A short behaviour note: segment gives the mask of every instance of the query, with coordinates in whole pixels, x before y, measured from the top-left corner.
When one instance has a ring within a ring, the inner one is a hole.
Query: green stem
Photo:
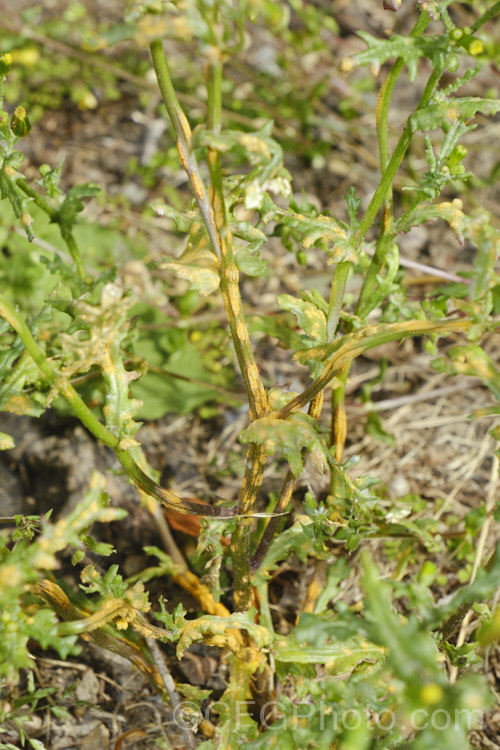
[[[407,124],[397,144],[387,167],[383,174],[380,182],[369,204],[351,241],[355,249],[359,248],[368,230],[371,226],[376,216],[391,185],[410,143],[413,133],[409,124]],[[420,109],[427,106],[431,99],[442,72],[441,68],[435,68],[428,81],[417,108]]]
[[[381,88],[377,108],[377,129],[382,179],[352,239],[352,244],[356,249],[361,245],[366,233],[374,220],[382,204],[384,204],[384,213],[381,232],[374,255],[364,279],[355,310],[356,315],[366,314],[371,308],[372,293],[377,283],[377,277],[380,273],[393,238],[392,182],[410,143],[413,134],[408,123],[390,159],[389,158],[388,130],[388,114],[391,95],[397,79],[404,65],[403,60],[397,59]],[[336,421],[337,411],[342,409],[345,396],[345,388],[350,368],[349,364],[343,375],[341,387],[332,389],[333,414],[332,419]],[[442,71],[437,67],[432,73],[424,90],[417,109],[427,106],[433,95]],[[427,13],[422,12],[410,36],[421,35],[431,20]],[[336,455],[341,456],[343,449],[343,436],[335,435]],[[331,484],[332,495],[336,493],[337,477],[332,473]]]
[[[380,90],[377,107],[377,128],[382,178],[363,217],[352,239],[352,245],[357,249],[361,244],[368,230],[372,224],[384,200],[388,201],[388,212],[392,211],[392,182],[411,140],[411,134],[408,125],[401,138],[390,161],[389,160],[388,133],[388,112],[391,95],[395,84],[404,64],[403,59],[397,59]],[[327,328],[329,340],[333,340],[334,334],[337,327],[350,266],[350,263],[341,263],[337,265],[332,284],[327,324]],[[427,12],[422,12],[409,36],[421,36],[431,19]],[[419,107],[428,103],[425,91]],[[370,268],[375,267],[375,259],[373,259]]]
[[[222,93],[222,65],[220,59],[208,63],[207,76],[207,128],[217,133],[220,133],[221,127]]]
[[[48,215],[52,222],[58,222],[58,209],[54,206],[45,198],[40,194],[22,178],[16,180],[17,185],[31,198],[32,198],[36,205],[44,211]]]
[[[227,219],[220,153],[216,150],[209,147],[207,157],[210,176],[210,202],[215,221],[221,254],[220,285],[226,313],[237,358],[244,381],[252,420],[264,415],[267,407],[267,397],[258,372],[248,333],[248,327],[243,311],[239,283],[239,274],[236,264],[232,244],[232,238]],[[208,63],[207,76],[208,108],[207,115],[207,127],[218,134],[221,127],[221,99],[222,65],[219,59]]]
[[[381,173],[383,174],[389,163],[389,138],[388,117],[390,101],[395,84],[404,66],[404,59],[398,58],[395,62],[383,83],[378,96],[376,116],[377,131],[379,150],[379,157]],[[416,23],[409,36],[414,37],[422,35],[431,20],[427,13],[421,13]],[[385,199],[387,223],[384,221],[384,231],[391,231],[392,221],[392,183],[389,188]]]
[[[495,15],[500,12],[500,1],[498,1],[478,19],[476,21],[470,28],[472,35],[477,31]]]
[[[393,235],[392,231],[383,231],[378,239],[372,260],[365,277],[355,310],[355,314],[359,316],[363,319],[373,308],[372,295],[377,285],[377,277],[382,272],[388,251],[393,243]],[[388,223],[392,225],[392,216]]]
[[[84,402],[72,385],[63,378],[52,367],[36,343],[27,325],[15,312],[9,303],[0,296],[0,316],[6,320],[20,337],[26,349],[45,377],[49,384],[57,389],[70,405],[75,414],[86,428],[98,439],[113,450],[131,480],[142,490],[147,494],[156,498],[169,508],[180,512],[217,517],[227,517],[234,514],[227,509],[214,506],[209,506],[192,501],[184,500],[171,491],[160,486],[140,468],[128,452],[120,447],[120,439],[111,432],[106,426],[102,424]]]
[[[330,343],[335,339],[335,335],[339,321],[341,308],[344,296],[348,276],[351,266],[351,262],[342,262],[337,264],[332,281],[329,305],[327,317],[327,339]]]
[[[86,270],[77,244],[72,231],[67,229],[60,225],[60,229],[61,235],[75,263],[80,278],[86,283],[91,283],[91,279]]]
[[[75,264],[79,277],[87,283],[88,275],[72,231],[67,229],[61,222],[60,217],[59,210],[50,203],[47,199],[42,196],[31,186],[23,178],[15,180],[17,184],[25,194],[32,198],[35,204],[48,215],[52,222],[58,224],[61,235],[66,244]]]
[[[246,469],[238,497],[237,513],[243,517],[238,520],[238,525],[232,536],[231,547],[231,554],[233,566],[234,592],[235,610],[244,611],[252,607],[253,595],[251,580],[251,536],[253,524],[252,514],[257,496],[262,484],[264,467],[267,461],[266,453],[262,446],[255,444],[250,444],[247,454]]]
[[[285,512],[290,502],[296,481],[294,474],[289,470],[286,475],[281,488],[280,495],[272,516],[269,520],[264,532],[261,538],[256,551],[251,561],[251,567],[252,571],[258,570],[277,531],[280,524],[283,520],[282,514]],[[304,458],[307,453],[306,449],[303,449]]]
[[[357,248],[361,243],[383,200],[384,212],[381,235],[377,244],[377,248],[365,278],[356,307],[356,314],[360,315],[365,300],[369,302],[379,274],[385,259],[387,248],[392,240],[393,220],[392,181],[411,139],[411,134],[408,127],[406,137],[401,139],[393,155],[393,160],[389,160],[389,140],[388,115],[391,96],[396,82],[404,66],[404,60],[400,58],[394,64],[380,89],[377,105],[376,120],[379,150],[380,169],[383,176],[380,185],[369,206],[353,239],[353,244]],[[336,443],[336,458],[340,461],[342,456],[346,433],[345,418],[345,390],[349,372],[349,366],[341,379],[341,385],[332,389],[332,444]],[[347,278],[347,273],[341,268],[337,267],[339,279],[335,275],[334,281],[336,292],[335,307],[339,316]],[[410,35],[415,36],[421,35],[431,20],[427,13],[421,13]],[[330,486],[331,493],[334,497],[338,488],[338,476],[332,471]],[[423,96],[419,106],[426,100]],[[330,308],[334,297],[332,292]],[[341,422],[343,429],[337,429]]]

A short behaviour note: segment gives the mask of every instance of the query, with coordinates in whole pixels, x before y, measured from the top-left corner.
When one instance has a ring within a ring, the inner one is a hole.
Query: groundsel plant
[[[456,26],[452,0],[411,1],[414,24],[409,34],[378,38],[360,31],[366,49],[342,61],[340,76],[368,65],[375,75],[384,69],[375,114],[381,176],[364,212],[353,186],[346,193],[342,220],[292,199],[292,182],[272,120],[227,128],[222,114],[226,64],[245,50],[251,23],[262,22],[279,35],[286,30],[291,9],[309,29],[335,28],[335,21],[308,3],[231,0],[133,1],[126,16],[130,37],[149,49],[156,80],[193,197],[186,212],[157,200],[152,208],[186,240],[181,255],[164,258],[163,272],[187,281],[191,290],[221,299],[248,405],[248,424],[239,437],[247,452],[239,493],[233,503],[189,501],[160,485],[138,442],[140,402],[130,391],[141,372],[128,369],[126,348],[137,297],[119,266],[111,271],[88,261],[75,233],[84,200],[100,192],[94,184],[60,188],[60,166],[42,165],[38,181],[24,178],[19,139],[37,137],[21,104],[9,115],[0,102],[1,192],[32,243],[37,234],[35,215],[44,214],[59,228],[62,254],[39,253],[39,262],[53,277],[53,287],[38,311],[21,309],[7,287],[0,295],[0,409],[37,417],[62,400],[95,438],[110,448],[157,520],[160,507],[206,518],[197,554],[215,560],[205,582],[197,578],[167,532],[165,550],[148,549],[159,561],[136,581],[125,581],[114,565],[103,575],[88,564],[81,572],[82,588],[95,604],[93,614],[82,613],[47,573],[57,567],[57,553],[71,546],[77,565],[88,549],[103,555],[112,551],[88,534],[92,522],[118,520],[124,512],[109,506],[103,477],[95,473],[87,496],[70,517],[57,520],[16,518],[16,529],[0,536],[0,669],[3,677],[30,667],[29,637],[65,657],[75,651],[79,634],[129,658],[171,702],[188,747],[217,748],[393,748],[468,748],[467,733],[491,700],[486,683],[472,668],[450,681],[445,664],[461,664],[499,637],[499,616],[483,605],[483,621],[467,651],[455,645],[456,632],[472,607],[488,599],[499,583],[500,566],[496,556],[478,562],[476,579],[437,604],[431,589],[437,567],[426,564],[411,582],[383,581],[364,541],[381,532],[397,535],[401,528],[383,512],[371,476],[351,476],[351,462],[342,460],[347,431],[345,391],[353,360],[381,344],[419,336],[432,356],[444,336],[456,342],[435,364],[444,371],[477,377],[500,398],[500,372],[480,344],[485,333],[498,329],[499,279],[494,266],[500,250],[500,234],[483,209],[470,214],[452,190],[471,179],[461,138],[477,127],[477,116],[492,117],[500,110],[500,100],[460,95],[461,91],[498,52],[494,24],[500,13],[500,3],[469,3],[476,19],[467,29]],[[458,276],[448,269],[440,294],[420,302],[409,301],[404,291],[397,239],[413,227],[444,219],[460,241],[474,247],[475,259],[469,273]],[[239,291],[241,278],[272,274],[261,251],[272,239],[296,250],[299,265],[312,253],[323,254],[331,281],[328,297],[315,289],[276,298],[286,326],[254,309],[250,323]],[[157,653],[157,640],[175,643],[179,658],[191,644],[200,642],[220,647],[231,668],[227,688],[213,710],[200,693],[183,704]],[[291,555],[326,573],[324,585],[287,635],[275,632],[268,593],[273,571]],[[294,392],[263,382],[250,333],[274,336],[311,374],[303,391]],[[174,41],[198,61],[206,92],[204,121],[193,128],[170,75]],[[157,575],[168,576],[198,599],[201,615],[187,620],[182,606],[169,613],[163,603],[149,601],[146,582]],[[420,97],[395,145],[391,146],[388,121],[394,84],[405,75]],[[300,514],[290,516],[290,499],[308,457],[329,478],[326,500],[305,494]],[[424,141],[426,166],[402,192],[393,195],[393,182],[412,143]],[[260,490],[269,460],[280,459],[285,467],[279,494],[263,508]],[[351,568],[359,569],[363,598],[358,612],[342,602],[340,586]],[[98,375],[104,397],[99,413],[87,403],[76,379],[88,373]],[[422,524],[407,522],[405,532],[432,555],[439,550],[440,539]],[[231,571],[232,591],[222,597],[218,578],[221,568]],[[348,278],[357,273],[362,281],[356,301],[346,295]],[[10,53],[0,56],[0,74],[5,80],[13,63]],[[400,1],[384,2],[387,13],[400,11]],[[1,448],[13,447],[11,436],[1,433]],[[331,414],[325,414],[324,394],[331,394]],[[280,680],[292,686],[286,693],[275,690]],[[135,630],[143,640],[127,639],[127,629]],[[340,542],[347,555],[337,557]]]

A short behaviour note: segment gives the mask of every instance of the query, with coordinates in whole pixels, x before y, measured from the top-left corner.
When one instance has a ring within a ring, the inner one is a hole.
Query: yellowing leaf
[[[278,419],[271,417],[266,417],[253,421],[240,436],[240,441],[244,443],[255,443],[262,445],[267,455],[271,456],[278,452],[286,458],[293,474],[297,476],[301,473],[303,466],[302,448],[315,453],[315,460],[320,463],[320,468],[324,469],[328,460],[328,451],[316,429],[316,421],[304,413],[296,413],[286,420]]]
[[[323,311],[319,309],[316,305],[309,301],[301,300],[286,294],[278,295],[277,302],[280,307],[293,313],[296,317],[300,326],[309,337],[320,344],[327,341],[326,317]]]
[[[433,363],[436,370],[457,373],[479,378],[494,394],[497,399],[500,400],[500,373],[493,361],[484,351],[480,346],[474,344],[470,344],[465,346],[456,346],[451,348],[448,352],[448,358],[440,358]]]
[[[163,268],[172,272],[178,277],[189,281],[192,289],[198,290],[202,296],[207,296],[213,292],[218,288],[220,281],[218,270],[218,262],[216,256],[207,248],[202,248],[198,246],[194,250],[189,249],[184,252],[180,259],[176,260],[169,260],[161,265]]]
[[[242,647],[242,642],[236,631],[244,630],[248,632],[258,649],[268,646],[270,642],[270,630],[254,623],[255,609],[251,609],[247,612],[236,613],[227,617],[208,615],[187,622],[177,646],[177,656],[180,658],[186,649],[193,643],[203,641],[226,647],[234,651],[239,651]]]

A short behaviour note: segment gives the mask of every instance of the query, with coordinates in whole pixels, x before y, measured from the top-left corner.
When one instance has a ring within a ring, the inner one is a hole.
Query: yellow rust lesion
[[[335,405],[334,416],[334,430],[335,452],[335,460],[341,463],[347,434],[347,421],[345,407],[345,403],[343,402]]]
[[[205,199],[204,187],[202,182],[200,178],[195,174],[190,174],[191,182],[193,190],[196,196],[200,201]]]
[[[238,499],[238,504],[239,512],[243,514],[250,513],[254,505],[255,499],[262,482],[263,470],[265,466],[267,459],[266,453],[263,447],[255,444],[251,444],[247,452],[246,468],[243,480],[241,484]],[[243,518],[241,521],[240,532],[244,525],[251,525],[251,518]]]
[[[240,298],[239,289],[235,284],[230,284],[227,291],[227,295],[230,308],[232,313],[237,320],[241,315],[241,305]]]
[[[98,366],[100,367],[104,375],[108,375],[109,376],[113,375],[115,371],[112,359],[110,353],[108,344],[103,351],[97,361]]]
[[[240,487],[240,495],[244,497],[247,493],[248,489],[248,478],[246,474],[245,474],[242,480]]]
[[[311,402],[309,410],[309,415],[314,419],[319,419],[322,411],[324,399],[324,391],[322,391],[316,395]]]
[[[211,202],[217,226],[221,226],[225,223],[225,218],[224,203],[219,194],[212,189],[213,194],[211,200]],[[219,235],[219,244],[222,244],[221,240]]]
[[[237,285],[239,280],[239,275],[237,267],[233,264],[225,266],[224,274],[225,278],[230,285]]]
[[[179,113],[179,124],[181,128],[183,135],[187,142],[189,149],[191,146],[192,136],[192,132],[188,121],[182,109]]]
[[[440,206],[445,212],[444,218],[447,220],[451,228],[456,232],[460,229],[460,224],[464,217],[463,210],[463,202],[459,199],[454,199],[453,201],[440,203]]]
[[[252,483],[255,483],[258,479],[260,483],[260,480],[262,470],[266,463],[267,459],[266,452],[264,446],[261,446],[258,454],[255,458],[251,468],[251,472],[250,474]]]
[[[378,326],[373,324],[370,324],[365,326],[356,333],[349,342],[345,342],[344,346],[349,347],[354,343],[366,340],[367,338],[377,334],[380,330]],[[333,359],[335,356],[334,352]]]
[[[188,175],[190,171],[189,162],[189,156],[188,152],[183,143],[178,141],[177,145],[179,157],[181,165]]]
[[[188,513],[182,501],[179,497],[169,490],[159,486],[158,491],[160,496],[165,503],[167,507],[176,510],[181,513]]]
[[[248,381],[252,391],[256,397],[260,392],[262,388],[259,372],[257,366],[254,362],[250,362],[247,367],[246,370]]]
[[[236,326],[236,335],[240,343],[244,346],[248,346],[249,342],[250,342],[247,328],[241,321],[237,321]]]
[[[247,151],[260,154],[267,159],[271,159],[271,154],[267,145],[264,140],[252,134],[246,133],[239,136],[239,142]]]

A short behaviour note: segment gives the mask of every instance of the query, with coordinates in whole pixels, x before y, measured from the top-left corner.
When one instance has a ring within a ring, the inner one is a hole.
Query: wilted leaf
[[[326,318],[325,313],[312,302],[299,299],[287,294],[282,294],[277,297],[277,303],[280,307],[293,313],[296,317],[300,326],[309,337],[320,344],[327,341]]]
[[[319,216],[309,217],[289,211],[284,211],[279,219],[282,224],[296,233],[299,241],[302,248],[306,249],[311,247],[317,243],[321,243],[332,248],[341,240],[347,240],[348,234],[348,229],[346,225],[338,220],[329,216],[321,214]]]
[[[458,373],[480,378],[483,383],[493,392],[496,398],[500,401],[500,373],[492,360],[479,345],[471,344],[464,346],[456,346],[451,348],[447,353],[447,358],[439,358],[433,362],[434,368],[441,372]]]
[[[401,220],[397,225],[398,232],[406,232],[413,227],[428,221],[432,221],[436,219],[442,219],[447,222],[456,234],[459,240],[463,243],[464,233],[473,220],[462,211],[463,203],[458,197],[451,201],[444,201],[435,205],[422,205],[415,209],[404,223]]]
[[[255,642],[257,648],[262,648],[270,644],[271,635],[267,628],[257,625],[254,620],[255,616],[255,610],[251,609],[247,612],[236,613],[228,617],[209,615],[202,616],[185,624],[182,635],[177,645],[177,655],[180,659],[184,651],[193,643],[206,640],[209,644],[214,637],[220,645],[226,644],[228,648],[233,649],[238,648],[241,644],[232,631],[245,630]]]
[[[220,279],[218,271],[218,261],[213,252],[206,247],[199,246],[187,249],[179,259],[166,260],[161,267],[174,273],[177,277],[189,281],[191,288],[199,291],[202,296],[206,296],[212,293],[219,287]]]
[[[358,255],[353,245],[346,239],[340,238],[334,243],[333,247],[329,252],[328,265],[333,265],[344,262],[355,263],[358,261]]]
[[[0,411],[6,411],[11,413],[39,417],[45,410],[44,400],[41,395],[38,401],[25,391],[26,387],[39,382],[41,378],[41,372],[30,355],[25,351],[20,339],[16,339],[11,348],[0,353]]]
[[[267,455],[272,456],[277,452],[287,459],[292,472],[296,477],[301,473],[303,466],[302,449],[306,448],[309,452],[314,453],[320,464],[325,467],[328,460],[328,451],[324,442],[318,433],[315,420],[303,413],[296,413],[286,420],[278,419],[271,417],[264,417],[252,422],[240,436],[240,441],[244,443],[255,443],[262,445]]]

